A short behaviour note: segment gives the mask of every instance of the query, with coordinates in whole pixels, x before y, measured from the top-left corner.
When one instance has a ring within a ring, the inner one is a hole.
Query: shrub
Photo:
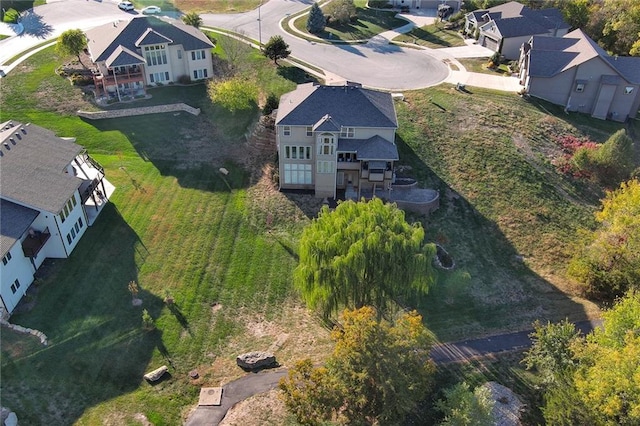
[[[93,79],[90,76],[82,75],[75,73],[69,77],[70,80],[73,85],[80,86],[85,86],[93,83]]]
[[[8,23],[14,24],[18,23],[19,17],[20,17],[20,13],[14,9],[12,8],[4,12],[3,18],[3,22]]]
[[[147,310],[148,309],[144,309],[142,313],[142,318],[143,328],[146,330],[152,330],[156,328],[155,323],[155,321],[151,315]]]
[[[177,78],[177,82],[180,84],[188,84],[192,83],[192,81],[189,75],[181,75]]]
[[[491,62],[497,66],[501,63],[501,57],[500,53],[496,51],[490,58],[490,62]]]
[[[267,115],[271,114],[274,110],[278,108],[279,103],[279,99],[278,98],[275,94],[272,93],[267,96],[266,102],[263,108],[263,115]]]

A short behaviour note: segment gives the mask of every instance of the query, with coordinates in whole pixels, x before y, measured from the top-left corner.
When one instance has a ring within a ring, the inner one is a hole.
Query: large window
[[[161,46],[146,46],[144,47],[146,62],[148,66],[155,65],[162,65],[167,64],[167,59],[165,46],[159,45]]]
[[[284,147],[285,149],[284,153],[285,159],[289,159],[310,160],[311,158],[311,146],[288,146],[288,145]]]
[[[334,162],[332,161],[318,161],[317,164],[317,173],[321,174],[325,174],[334,173]]]
[[[60,214],[61,220],[63,224],[64,222],[71,212],[73,208],[74,207],[75,207],[77,203],[74,194],[68,201],[65,205],[63,209]]]
[[[163,82],[165,81],[169,81],[170,79],[169,72],[168,71],[164,72],[150,73],[150,82],[155,83]]]
[[[322,135],[318,143],[318,155],[333,155],[335,151],[335,144],[334,139],[332,135]]]
[[[284,184],[312,184],[312,164],[307,164],[285,163],[284,166]]]
[[[208,78],[208,72],[206,68],[204,69],[195,70],[194,69],[193,74],[194,79],[201,79]]]

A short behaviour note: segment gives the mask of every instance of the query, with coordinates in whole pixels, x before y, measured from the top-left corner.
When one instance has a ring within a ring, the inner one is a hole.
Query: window
[[[203,50],[200,50],[196,51],[192,51],[191,54],[192,60],[198,60],[205,59],[205,51]]]
[[[73,243],[72,242],[72,239],[70,234],[68,233],[66,236],[68,243],[69,244]]]
[[[78,223],[81,229],[83,227],[83,223],[82,218],[79,218],[78,221]]]
[[[170,80],[169,73],[168,71],[164,72],[160,72],[152,73],[150,75],[150,82],[155,83],[161,82],[168,81]]]
[[[70,232],[73,240],[74,238],[75,240],[76,234],[74,228],[71,228]]]
[[[17,278],[11,286],[12,293],[15,294],[20,287],[20,284],[18,279]]]
[[[182,59],[182,52],[181,50],[177,50],[177,57],[178,59]]]
[[[355,134],[355,129],[352,127],[342,127],[340,135],[340,137],[347,138],[353,138]]]
[[[162,65],[167,64],[166,50],[164,46],[145,46],[144,51],[145,49],[145,57],[147,65],[151,66],[152,65]]]
[[[76,233],[80,234],[79,233],[79,225],[77,222],[74,226]]]
[[[333,161],[318,161],[317,164],[317,173],[322,174],[334,173],[334,165]]]
[[[285,145],[285,159],[289,159],[310,160],[311,158],[311,146],[291,146]]]
[[[306,164],[284,163],[284,184],[312,184],[312,164]]]
[[[583,92],[585,87],[585,84],[583,83],[577,83],[576,86],[575,91],[578,92]]]
[[[77,202],[74,194],[68,201],[65,205],[63,209],[60,214],[61,220],[63,224],[64,222],[69,215],[73,209],[74,206],[76,206]]]
[[[291,127],[289,126],[283,126],[283,135],[286,136],[290,136],[291,134]]]
[[[2,261],[3,265],[7,265],[7,264],[11,259],[12,257],[10,252],[6,252],[8,253],[2,258]]]
[[[318,145],[318,155],[334,155],[335,145],[333,136],[322,136]]]
[[[626,86],[624,92],[624,94],[632,94],[634,90],[634,87],[632,86]]]
[[[311,126],[307,126],[306,129],[306,136],[313,136],[313,127]]]
[[[201,79],[206,78],[208,77],[208,73],[207,69],[200,69],[198,70],[194,70],[193,73],[194,79]]]

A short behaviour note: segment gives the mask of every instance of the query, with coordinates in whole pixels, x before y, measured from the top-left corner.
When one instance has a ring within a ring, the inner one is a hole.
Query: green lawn
[[[399,36],[393,39],[393,41],[398,42],[410,43],[431,48],[453,47],[465,45],[464,40],[456,30],[447,30],[442,23],[437,23],[414,29],[408,33]]]
[[[406,25],[407,21],[395,17],[396,12],[385,11],[368,9],[364,6],[367,2],[356,2],[358,19],[354,22],[343,25],[333,24],[327,25],[322,33],[313,35],[329,41],[346,41],[367,40],[376,35],[388,30]],[[308,15],[293,20],[294,26],[299,30],[307,33],[306,26]]]
[[[272,348],[284,366],[307,355],[319,363],[329,347],[327,332],[300,304],[291,287],[299,232],[319,205],[319,200],[271,192],[249,172],[266,164],[254,161],[243,134],[257,119],[257,109],[231,114],[208,102],[202,85],[153,89],[151,99],[134,105],[180,100],[203,109],[199,118],[182,113],[97,121],[80,120],[73,113],[90,105],[77,90],[53,72],[60,59],[48,48],[28,60],[2,81],[0,121],[11,119],[42,125],[62,136],[75,136],[105,168],[107,177],[117,188],[111,202],[68,260],[50,261],[47,274],[38,283],[37,303],[33,311],[12,317],[13,322],[44,331],[51,341],[47,348],[4,332],[0,343],[3,404],[16,411],[24,424],[140,424],[135,415],[142,414],[154,424],[178,425],[196,402],[200,385],[216,385],[242,374],[234,365],[235,354],[251,350]],[[398,103],[400,164],[424,186],[441,190],[441,209],[427,219],[408,215],[409,220],[422,220],[430,241],[437,241],[449,251],[457,265],[453,272],[442,272],[428,297],[406,302],[423,313],[426,323],[440,341],[465,338],[506,330],[527,328],[534,319],[580,319],[597,311],[596,306],[569,294],[573,289],[563,275],[576,229],[594,225],[592,213],[602,195],[597,188],[559,176],[550,163],[555,153],[552,135],[567,133],[584,134],[602,142],[621,125],[563,112],[561,108],[503,93],[475,89],[463,94],[446,85],[405,94],[405,102]],[[276,68],[259,55],[252,56],[253,70],[267,94],[291,90],[304,74],[287,67]],[[141,308],[133,307],[126,285],[132,280],[139,282],[144,306],[156,320],[158,330],[145,333],[141,327]],[[170,365],[171,378],[153,386],[142,381],[142,374],[163,364]],[[162,301],[167,290],[178,302],[171,310]],[[217,170],[221,165],[232,171],[225,181]],[[202,377],[192,382],[186,374],[196,368]],[[477,365],[463,375],[473,375]]]

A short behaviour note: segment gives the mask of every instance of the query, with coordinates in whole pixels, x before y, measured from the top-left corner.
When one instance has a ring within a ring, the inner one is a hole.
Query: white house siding
[[[11,313],[34,280],[34,275],[35,271],[29,259],[24,256],[20,240],[19,239],[9,251],[11,258],[6,265],[0,262],[0,293],[2,296],[2,303],[7,311]],[[11,288],[17,278],[20,286],[14,294]]]
[[[306,130],[306,126],[290,126],[290,135],[284,136],[284,126],[278,126],[277,131],[279,167],[283,174],[280,178],[280,187],[287,189],[314,189],[316,180],[315,177],[315,162],[316,156],[314,140],[314,136],[307,136]],[[304,165],[305,174],[310,167],[311,177],[311,183],[294,183],[286,182],[285,177],[285,164],[295,165],[297,173],[299,165]],[[288,158],[286,153],[288,146],[291,153],[292,147],[296,147],[297,153],[301,147],[306,151],[309,147],[310,154],[310,158],[306,160],[306,154],[304,159],[300,159],[298,154],[296,159]]]
[[[173,80],[177,81],[181,76],[189,74],[187,63],[186,53],[182,45],[173,45],[169,47],[169,60],[171,68],[171,75],[173,76]]]
[[[192,80],[197,80],[194,77],[194,71],[206,69],[208,78],[212,78],[213,72],[212,59],[210,49],[200,49],[193,51],[188,51],[187,54],[188,55],[187,62],[189,73],[189,75]],[[197,52],[204,52],[204,58],[198,60]],[[193,53],[196,52],[196,60],[193,59]]]
[[[83,208],[81,203],[81,199],[77,191],[74,195],[76,199],[76,204],[63,223],[59,214],[54,217],[57,224],[59,232],[59,238],[62,242],[67,254],[57,251],[51,255],[47,254],[47,257],[67,257],[73,250],[82,236],[85,232],[87,228],[87,223]],[[83,226],[79,227],[78,220],[81,219]],[[78,230],[77,232],[74,225],[78,224]],[[71,237],[71,242],[68,241],[67,235]]]

